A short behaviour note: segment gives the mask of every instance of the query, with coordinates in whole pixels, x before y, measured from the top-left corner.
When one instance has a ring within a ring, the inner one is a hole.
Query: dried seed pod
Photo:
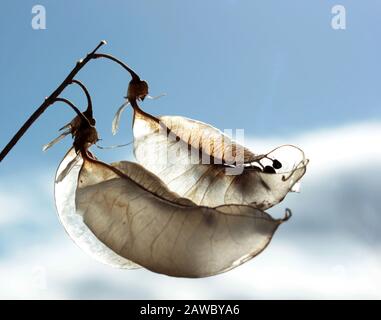
[[[199,205],[214,206],[229,204],[251,204],[263,210],[272,207],[284,199],[288,192],[292,191],[294,186],[305,174],[308,161],[300,149],[289,145],[280,147],[265,155],[256,155],[248,149],[238,144],[227,137],[219,130],[207,124],[198,121],[177,116],[164,116],[157,118],[148,114],[135,105],[133,127],[135,156],[139,163],[162,179],[171,190]],[[275,171],[273,167],[269,170],[259,170],[258,164],[275,158],[282,159],[282,165],[279,160],[271,160],[280,170]],[[230,165],[236,159],[241,159],[241,165]]]
[[[83,218],[77,214],[75,206],[75,195],[78,182],[78,176],[83,162],[81,156],[76,154],[72,148],[61,162],[56,172],[55,187],[55,201],[58,214],[61,222],[68,234],[81,249],[100,262],[116,267],[130,269],[140,268],[136,264],[120,256],[110,249],[97,238],[83,222]]]
[[[266,248],[278,226],[289,218],[289,214],[283,219],[274,219],[266,213],[251,206],[243,205],[226,205],[214,208],[199,206],[169,190],[161,180],[138,164],[129,162],[121,162],[109,165],[87,157],[80,156],[77,163],[56,186],[56,201],[61,220],[71,237],[85,250],[104,262],[125,267],[140,265],[152,271],[178,277],[205,277],[227,271],[251,259]],[[66,156],[58,169],[57,174],[65,170],[65,166],[78,156],[72,149]],[[99,245],[99,239],[103,245]]]

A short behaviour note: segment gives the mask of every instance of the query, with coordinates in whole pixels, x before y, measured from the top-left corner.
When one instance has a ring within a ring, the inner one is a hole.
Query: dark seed
[[[282,166],[281,162],[276,159],[274,159],[273,162],[273,168],[278,169],[282,168]]]
[[[268,173],[276,173],[275,169],[273,167],[269,166],[265,166],[264,170],[263,171],[263,172]]]

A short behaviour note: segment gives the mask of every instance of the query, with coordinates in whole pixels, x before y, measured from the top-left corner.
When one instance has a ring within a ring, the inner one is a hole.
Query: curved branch
[[[126,64],[120,60],[109,54],[97,53],[98,54],[94,54],[92,58],[95,59],[101,58],[105,58],[115,62],[121,66],[130,73],[130,74],[133,79],[133,80],[137,80],[140,81],[140,77]]]
[[[87,108],[85,112],[84,112],[89,119],[93,118],[93,111],[92,100],[89,92],[86,86],[80,81],[76,79],[73,79],[70,84],[76,84],[82,89],[86,96],[87,100]]]
[[[82,112],[69,100],[65,98],[61,98],[57,97],[59,98],[55,98],[52,103],[53,105],[56,102],[62,102],[66,104],[72,108],[77,114],[81,119],[83,121],[84,121],[90,125],[88,118],[86,118]]]

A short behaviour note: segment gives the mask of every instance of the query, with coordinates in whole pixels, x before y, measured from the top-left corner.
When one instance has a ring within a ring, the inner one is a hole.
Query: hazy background
[[[252,1],[227,0],[201,1],[72,1],[6,1],[1,2],[0,37],[0,149],[4,146],[24,121],[59,84],[75,64],[103,38],[110,43],[101,50],[110,53],[129,63],[150,85],[151,95],[167,92],[167,97],[143,103],[146,110],[155,114],[178,114],[210,123],[222,129],[245,129],[246,144],[256,151],[264,151],[284,142],[300,145],[311,160],[300,194],[291,194],[270,213],[280,217],[287,206],[293,210],[294,217],[279,229],[267,250],[248,263],[226,274],[206,279],[192,280],[171,278],[146,271],[125,271],[112,269],[89,258],[69,239],[57,218],[53,196],[53,179],[56,167],[72,142],[68,139],[44,155],[40,147],[57,135],[57,130],[72,118],[73,114],[60,104],[47,112],[0,165],[0,298],[158,298],[227,298],[262,299],[267,298],[381,298],[381,150],[380,29],[381,4],[377,1]],[[129,142],[131,138],[131,113],[124,114],[120,133],[112,138],[110,127],[114,113],[123,100],[130,76],[109,61],[93,61],[77,77],[89,86],[93,97],[98,126],[104,145]],[[347,30],[331,29],[331,7],[336,4],[344,5],[347,12]],[[44,4],[47,14],[47,30],[32,30],[32,6]],[[96,153],[104,160],[129,158],[129,148]],[[78,88],[69,88],[64,95],[83,107],[85,101]]]

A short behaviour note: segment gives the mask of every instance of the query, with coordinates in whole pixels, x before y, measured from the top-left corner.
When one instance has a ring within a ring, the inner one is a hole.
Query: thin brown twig
[[[93,51],[88,54],[84,59],[79,60],[75,66],[66,78],[50,96],[46,98],[44,102],[40,106],[30,117],[24,124],[0,153],[0,163],[17,143],[29,128],[46,110],[62,92],[73,80],[76,75],[94,56],[97,50],[107,42],[102,40]]]
[[[63,98],[58,97],[54,99],[52,103],[53,104],[56,102],[61,102],[66,104],[72,108],[77,114],[81,119],[83,121],[84,121],[90,125],[89,119],[69,100],[65,98]]]
[[[92,100],[89,92],[86,86],[80,81],[76,79],[71,80],[71,84],[76,84],[82,89],[86,96],[87,100],[87,108],[85,112],[83,113],[90,119],[94,118],[93,117],[93,109]]]
[[[102,53],[97,53],[93,55],[93,59],[104,58],[111,60],[115,62],[121,66],[130,73],[130,74],[134,81],[135,80],[140,81],[140,78],[133,69],[128,66],[127,64],[111,55]]]

